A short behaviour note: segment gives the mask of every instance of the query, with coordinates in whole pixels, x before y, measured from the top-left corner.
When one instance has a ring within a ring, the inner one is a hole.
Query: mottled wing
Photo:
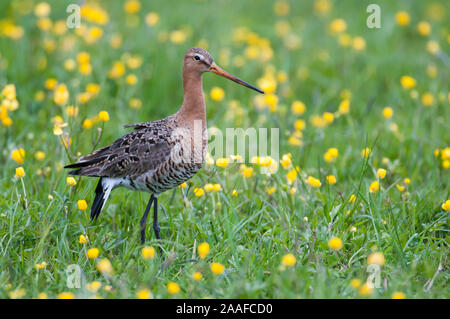
[[[76,168],[76,169],[69,174],[86,176],[107,177],[117,178],[137,176],[155,168],[168,159],[170,155],[172,147],[170,140],[170,128],[159,125],[148,125],[146,126],[138,126],[137,129],[125,135],[117,140],[109,146],[97,150],[92,153],[81,158],[77,163],[65,167],[68,168]]]

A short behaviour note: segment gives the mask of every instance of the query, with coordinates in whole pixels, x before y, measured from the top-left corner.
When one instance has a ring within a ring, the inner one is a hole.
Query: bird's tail
[[[98,182],[97,186],[95,190],[96,195],[93,203],[91,208],[91,212],[90,216],[91,220],[97,219],[101,212],[108,198],[113,187],[114,186],[107,182],[109,181],[106,179],[100,178]]]

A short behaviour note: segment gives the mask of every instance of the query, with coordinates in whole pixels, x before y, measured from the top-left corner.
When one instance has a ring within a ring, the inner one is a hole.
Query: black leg
[[[141,219],[140,223],[141,239],[141,244],[144,244],[145,242],[145,233],[147,222],[148,212],[149,214],[150,209],[155,198],[152,193],[142,218]]]
[[[160,227],[158,221],[158,208],[157,199],[158,198],[154,197],[154,208],[153,223],[153,227],[156,239],[159,241],[161,239],[160,232]],[[161,246],[159,246],[159,251],[161,256],[164,258],[163,256],[163,252]]]

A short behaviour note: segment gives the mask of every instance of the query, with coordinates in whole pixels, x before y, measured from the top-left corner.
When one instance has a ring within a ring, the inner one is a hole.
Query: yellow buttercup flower
[[[108,112],[106,111],[100,111],[98,115],[100,120],[100,121],[105,122],[109,121],[110,118]]]
[[[441,206],[443,210],[447,211],[450,210],[450,200],[446,200]]]
[[[372,193],[376,193],[379,189],[379,182],[377,181],[375,181],[371,183],[369,187],[369,192]]]
[[[204,195],[204,190],[201,188],[194,188],[193,193],[194,191],[194,195],[197,197],[200,197]]]
[[[370,156],[371,154],[371,149],[367,147],[366,148],[361,151],[363,152],[361,152],[363,157],[366,158]]]
[[[141,248],[141,253],[144,259],[153,259],[155,256],[156,252],[154,248],[155,247],[148,246]]]
[[[295,265],[296,263],[296,259],[294,255],[290,253],[285,255],[284,255],[282,259],[282,265],[287,267],[291,267]]]
[[[139,12],[139,11],[141,7],[141,3],[137,0],[127,0],[124,4],[124,9],[126,13],[133,14]]]
[[[400,11],[396,13],[395,17],[397,24],[401,26],[405,26],[409,24],[410,22],[410,16],[407,12],[403,11]]]
[[[382,252],[377,252],[370,254],[367,260],[367,264],[375,264],[379,266],[383,266],[385,263],[385,258]]]
[[[373,291],[373,287],[372,289],[367,283],[364,283],[359,289],[358,291],[359,295],[364,296],[368,296],[372,295]]]
[[[111,264],[109,260],[105,258],[98,262],[96,266],[98,271],[105,274],[109,274],[113,273],[113,269]]]
[[[392,108],[390,107],[385,107],[382,112],[383,116],[383,117],[387,118],[391,118],[393,116],[394,112]]]
[[[326,179],[329,184],[332,185],[336,183],[336,177],[333,175],[328,175],[330,176],[326,176]]]
[[[15,170],[15,176],[18,178],[23,178],[25,176],[25,172],[23,167],[17,167]]]
[[[210,250],[210,246],[207,242],[203,242],[198,246],[197,251],[199,255],[200,258],[203,259],[209,254]]]
[[[381,168],[377,170],[376,177],[380,179],[384,179],[386,175],[386,170],[382,168]]]
[[[291,184],[295,181],[297,177],[297,173],[296,169],[292,169],[292,170],[288,172],[286,176],[288,180],[289,183]]]
[[[346,114],[349,113],[350,109],[350,101],[349,99],[345,99],[340,102],[338,110],[338,113],[342,114]]]
[[[173,282],[169,282],[167,286],[167,289],[170,294],[178,294],[180,291],[180,287],[177,283]]]
[[[160,18],[158,14],[154,12],[151,12],[146,15],[145,20],[146,24],[151,27],[157,25],[160,19]]]
[[[89,241],[88,240],[87,236],[86,236],[82,234],[82,235],[79,236],[79,243],[81,244],[85,244]]]
[[[328,245],[331,249],[336,251],[339,250],[343,247],[343,243],[341,239],[337,237],[336,237],[329,239]]]
[[[423,36],[427,36],[430,35],[431,31],[431,26],[428,22],[424,21],[422,21],[418,23],[417,28],[419,34]]]
[[[353,279],[350,281],[350,285],[351,287],[356,289],[356,288],[360,287],[361,283],[361,280],[359,279]]]
[[[26,154],[25,150],[22,148],[18,148],[20,149],[14,149],[11,154],[11,158],[17,163],[21,165],[22,164],[24,163],[24,159]]]
[[[266,192],[268,195],[272,195],[276,190],[276,187],[268,187],[266,188]]]
[[[347,26],[345,20],[341,19],[336,19],[332,21],[329,26],[330,31],[334,34],[340,33],[346,30]]]
[[[354,203],[356,201],[356,197],[353,193],[349,198],[349,202],[352,203]]]
[[[216,161],[216,165],[223,168],[227,167],[230,161],[228,158],[218,158]]]
[[[87,253],[89,259],[94,259],[98,257],[99,255],[99,249],[97,248],[92,248],[88,250]]]
[[[294,101],[291,106],[292,112],[293,113],[297,115],[301,115],[306,111],[306,107],[304,103],[301,101]]]
[[[397,291],[393,293],[392,292],[391,298],[394,299],[405,299],[406,297],[406,296],[403,292],[399,292]]]
[[[422,101],[423,106],[428,107],[432,106],[434,103],[434,96],[429,92],[427,92],[423,94],[421,98],[421,103]]]
[[[75,186],[77,183],[74,177],[70,176],[68,178],[67,176],[66,182],[68,186]]]
[[[152,298],[152,294],[150,290],[148,289],[140,289],[136,294],[137,299],[150,299]]]
[[[75,299],[75,295],[73,293],[69,292],[63,292],[59,294],[58,294],[57,298],[60,299]]]
[[[222,274],[225,269],[224,265],[223,265],[219,263],[212,263],[210,266],[211,271],[215,274],[218,275]]]
[[[408,89],[412,88],[416,86],[416,81],[413,77],[405,75],[401,77],[400,81],[403,88]]]
[[[317,188],[321,187],[321,183],[320,180],[315,178],[311,176],[310,175],[307,179],[307,183],[311,186],[315,188]]]
[[[97,292],[100,288],[102,284],[100,283],[102,282],[96,281],[92,281],[94,282],[87,283],[86,286],[87,290],[91,292]]]
[[[77,205],[78,205],[78,209],[81,210],[86,210],[87,208],[87,202],[84,200],[78,200]]]
[[[203,275],[199,272],[194,272],[192,276],[193,279],[197,281],[200,281],[203,277]]]

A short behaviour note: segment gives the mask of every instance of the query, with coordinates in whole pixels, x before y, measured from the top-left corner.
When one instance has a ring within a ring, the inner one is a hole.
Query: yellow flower
[[[366,42],[365,42],[364,38],[360,37],[361,36],[356,36],[353,40],[353,46],[354,50],[359,51],[360,51],[364,50],[366,46]]]
[[[294,266],[296,263],[296,258],[293,254],[289,253],[289,254],[284,255],[282,259],[282,265],[288,267]]]
[[[417,29],[420,35],[424,36],[428,36],[431,32],[431,26],[428,22],[424,21],[418,22]]]
[[[14,84],[9,84],[5,86],[1,93],[1,94],[6,100],[10,100],[11,101],[16,99],[16,89]]]
[[[37,270],[45,268],[47,264],[46,262],[43,262],[35,264],[35,269],[39,269]]]
[[[395,17],[397,24],[401,26],[405,26],[409,24],[410,22],[410,16],[407,12],[403,11],[398,11],[400,12],[397,12]]]
[[[341,114],[345,114],[349,113],[350,109],[350,101],[349,99],[345,99],[341,101],[339,105],[338,112]]]
[[[361,280],[359,279],[353,279],[350,281],[350,285],[351,287],[356,289],[356,288],[360,287],[361,283]]]
[[[382,168],[381,168],[377,170],[376,177],[380,179],[384,179],[386,175],[386,170]]]
[[[93,122],[91,119],[86,119],[83,121],[83,125],[82,125],[85,130],[86,128],[86,130],[92,127],[94,123]]]
[[[210,250],[210,246],[207,242],[203,242],[198,246],[197,251],[199,255],[200,258],[203,259],[209,254]]]
[[[219,184],[213,184],[212,190],[216,192],[222,191],[221,190],[221,185]]]
[[[347,26],[345,20],[341,19],[336,19],[332,21],[329,26],[331,32],[334,34],[340,33],[346,30]]]
[[[297,173],[296,169],[292,169],[292,170],[288,172],[286,176],[288,180],[288,181],[290,184],[294,182],[295,181],[297,177]]]
[[[212,263],[210,266],[211,271],[215,274],[218,275],[222,274],[225,269],[224,265],[223,265],[219,263]]]
[[[85,244],[89,241],[88,240],[87,236],[86,236],[82,234],[82,235],[79,236],[79,243],[81,244]]]
[[[370,254],[367,260],[367,264],[375,264],[379,266],[383,266],[385,263],[385,258],[382,252],[377,252]]]
[[[343,247],[343,243],[341,239],[337,237],[334,237],[329,240],[328,244],[330,248],[336,251],[341,249]]]
[[[299,119],[294,122],[294,126],[295,130],[300,131],[304,129],[306,125],[305,121],[303,119]]]
[[[98,257],[99,255],[99,249],[97,248],[92,248],[88,250],[87,253],[89,259],[94,259]]]
[[[338,156],[338,152],[339,153],[337,148],[329,148],[325,154],[324,155],[324,160],[329,163],[330,162],[334,161]]]
[[[100,111],[98,115],[100,120],[100,121],[105,122],[109,121],[110,118],[108,112],[106,111]]]
[[[372,193],[376,193],[379,189],[379,182],[377,181],[375,181],[371,183],[369,187],[369,192]]]
[[[24,159],[26,154],[25,150],[22,148],[18,148],[20,149],[14,149],[11,154],[11,158],[20,165],[24,163]]]
[[[297,191],[298,190],[294,187],[293,187],[289,189],[289,193],[290,195],[294,195]]]
[[[397,291],[393,293],[392,292],[391,298],[394,299],[405,299],[406,297],[406,296],[403,292],[399,292]]]
[[[301,115],[306,111],[306,107],[304,103],[301,101],[294,101],[291,106],[292,112],[293,113],[297,115]]]
[[[450,210],[450,200],[446,200],[441,206],[443,210],[447,211]]]
[[[224,99],[225,95],[225,93],[223,89],[219,87],[213,87],[210,92],[211,99],[215,101],[220,101]]]
[[[68,186],[75,186],[77,183],[74,177],[69,176],[68,178],[67,176],[66,182]]]
[[[113,271],[112,265],[108,259],[104,258],[98,262],[96,266],[99,272],[107,274],[111,274]]]
[[[98,281],[94,281],[90,283],[85,284],[88,291],[93,292],[97,292],[100,288],[102,284],[100,284],[102,283]]]
[[[78,114],[78,107],[74,106],[67,106],[66,109],[66,113],[68,117],[76,117]]]
[[[57,298],[60,299],[75,299],[75,295],[73,293],[69,292],[63,292],[59,294],[58,294]]]
[[[137,299],[150,299],[152,298],[152,294],[150,290],[146,289],[140,289],[136,294]]]
[[[393,116],[393,112],[394,113],[392,108],[390,107],[385,107],[382,112],[383,116],[386,118],[390,118]]]
[[[25,296],[26,294],[26,290],[24,288],[20,288],[13,291],[9,292],[9,297],[12,299],[19,299]]]
[[[401,191],[401,192],[405,190],[405,187],[398,184],[396,184],[396,188],[400,191]]]
[[[440,51],[440,47],[438,42],[436,41],[430,40],[429,42],[428,40],[426,47],[428,52],[432,54],[436,54]]]
[[[356,197],[353,193],[349,198],[349,202],[352,203],[354,203],[356,201]]]
[[[124,9],[126,13],[133,14],[139,12],[139,11],[141,7],[141,3],[137,0],[127,0],[124,4]]]
[[[54,91],[54,96],[53,98],[55,103],[59,105],[63,105],[68,101],[69,97],[69,93],[65,84],[61,84],[57,85]]]
[[[205,192],[207,192],[207,193],[212,191],[213,189],[213,184],[207,183],[209,184],[205,184],[204,187]]]
[[[229,163],[229,159],[227,158],[218,158],[216,161],[216,165],[223,168],[227,167]]]
[[[77,203],[78,205],[78,209],[81,210],[86,210],[87,208],[87,204],[85,200],[84,199],[80,199]]]
[[[17,178],[21,178],[25,176],[25,172],[23,167],[17,167],[15,170],[15,175]]]
[[[170,41],[175,44],[180,44],[186,41],[187,35],[184,31],[180,30],[175,30],[170,33]]]
[[[232,194],[233,197],[237,197],[239,193],[238,192],[236,189],[233,189]]]
[[[180,287],[177,283],[173,282],[169,282],[167,286],[167,289],[170,294],[178,294],[180,291]]]
[[[408,89],[415,87],[416,83],[416,81],[413,77],[405,75],[406,76],[402,76],[400,81],[403,88]]]
[[[326,176],[326,179],[329,184],[332,185],[336,183],[336,177],[333,175],[328,175],[330,176]]]
[[[185,182],[184,182],[178,186],[179,188],[183,189],[187,187],[187,183]]]
[[[366,158],[370,156],[371,154],[371,149],[367,147],[366,148],[361,151],[363,152],[361,152],[363,157]]]
[[[204,190],[201,188],[194,188],[193,193],[194,191],[194,195],[197,197],[200,197],[204,195]]]
[[[116,78],[120,78],[125,72],[125,66],[123,62],[119,61],[115,61],[112,68],[110,70],[108,74],[109,78],[116,79]]]
[[[136,75],[134,74],[129,74],[125,79],[126,83],[129,85],[135,85],[138,81],[138,79]]]
[[[270,195],[271,195],[276,191],[276,187],[267,187],[266,190],[267,194]]]
[[[283,167],[284,168],[288,168],[290,167],[292,163],[291,160],[291,154],[289,153],[290,154],[285,154],[283,155],[281,160],[280,163]]]
[[[423,94],[421,98],[421,103],[422,101],[423,106],[428,107],[432,106],[434,103],[434,97],[431,93],[427,92]]]
[[[141,248],[141,253],[144,259],[153,259],[155,256],[155,251],[154,247],[148,246]]]
[[[48,294],[44,292],[40,292],[37,296],[37,299],[46,299],[48,298]]]
[[[288,14],[290,10],[290,6],[288,2],[281,0],[274,2],[274,11],[277,16],[284,16]]]
[[[315,188],[317,188],[321,187],[321,183],[320,180],[315,178],[311,176],[310,175],[307,179],[307,183],[311,186]]]
[[[203,277],[201,273],[199,272],[194,272],[192,276],[193,279],[197,281],[200,281]]]
[[[160,18],[158,14],[154,12],[151,12],[146,15],[145,20],[146,24],[151,27],[156,25],[157,24],[158,24]]]
[[[359,289],[358,291],[361,296],[368,296],[372,295],[373,291],[373,287],[372,289],[367,283],[364,283]]]

